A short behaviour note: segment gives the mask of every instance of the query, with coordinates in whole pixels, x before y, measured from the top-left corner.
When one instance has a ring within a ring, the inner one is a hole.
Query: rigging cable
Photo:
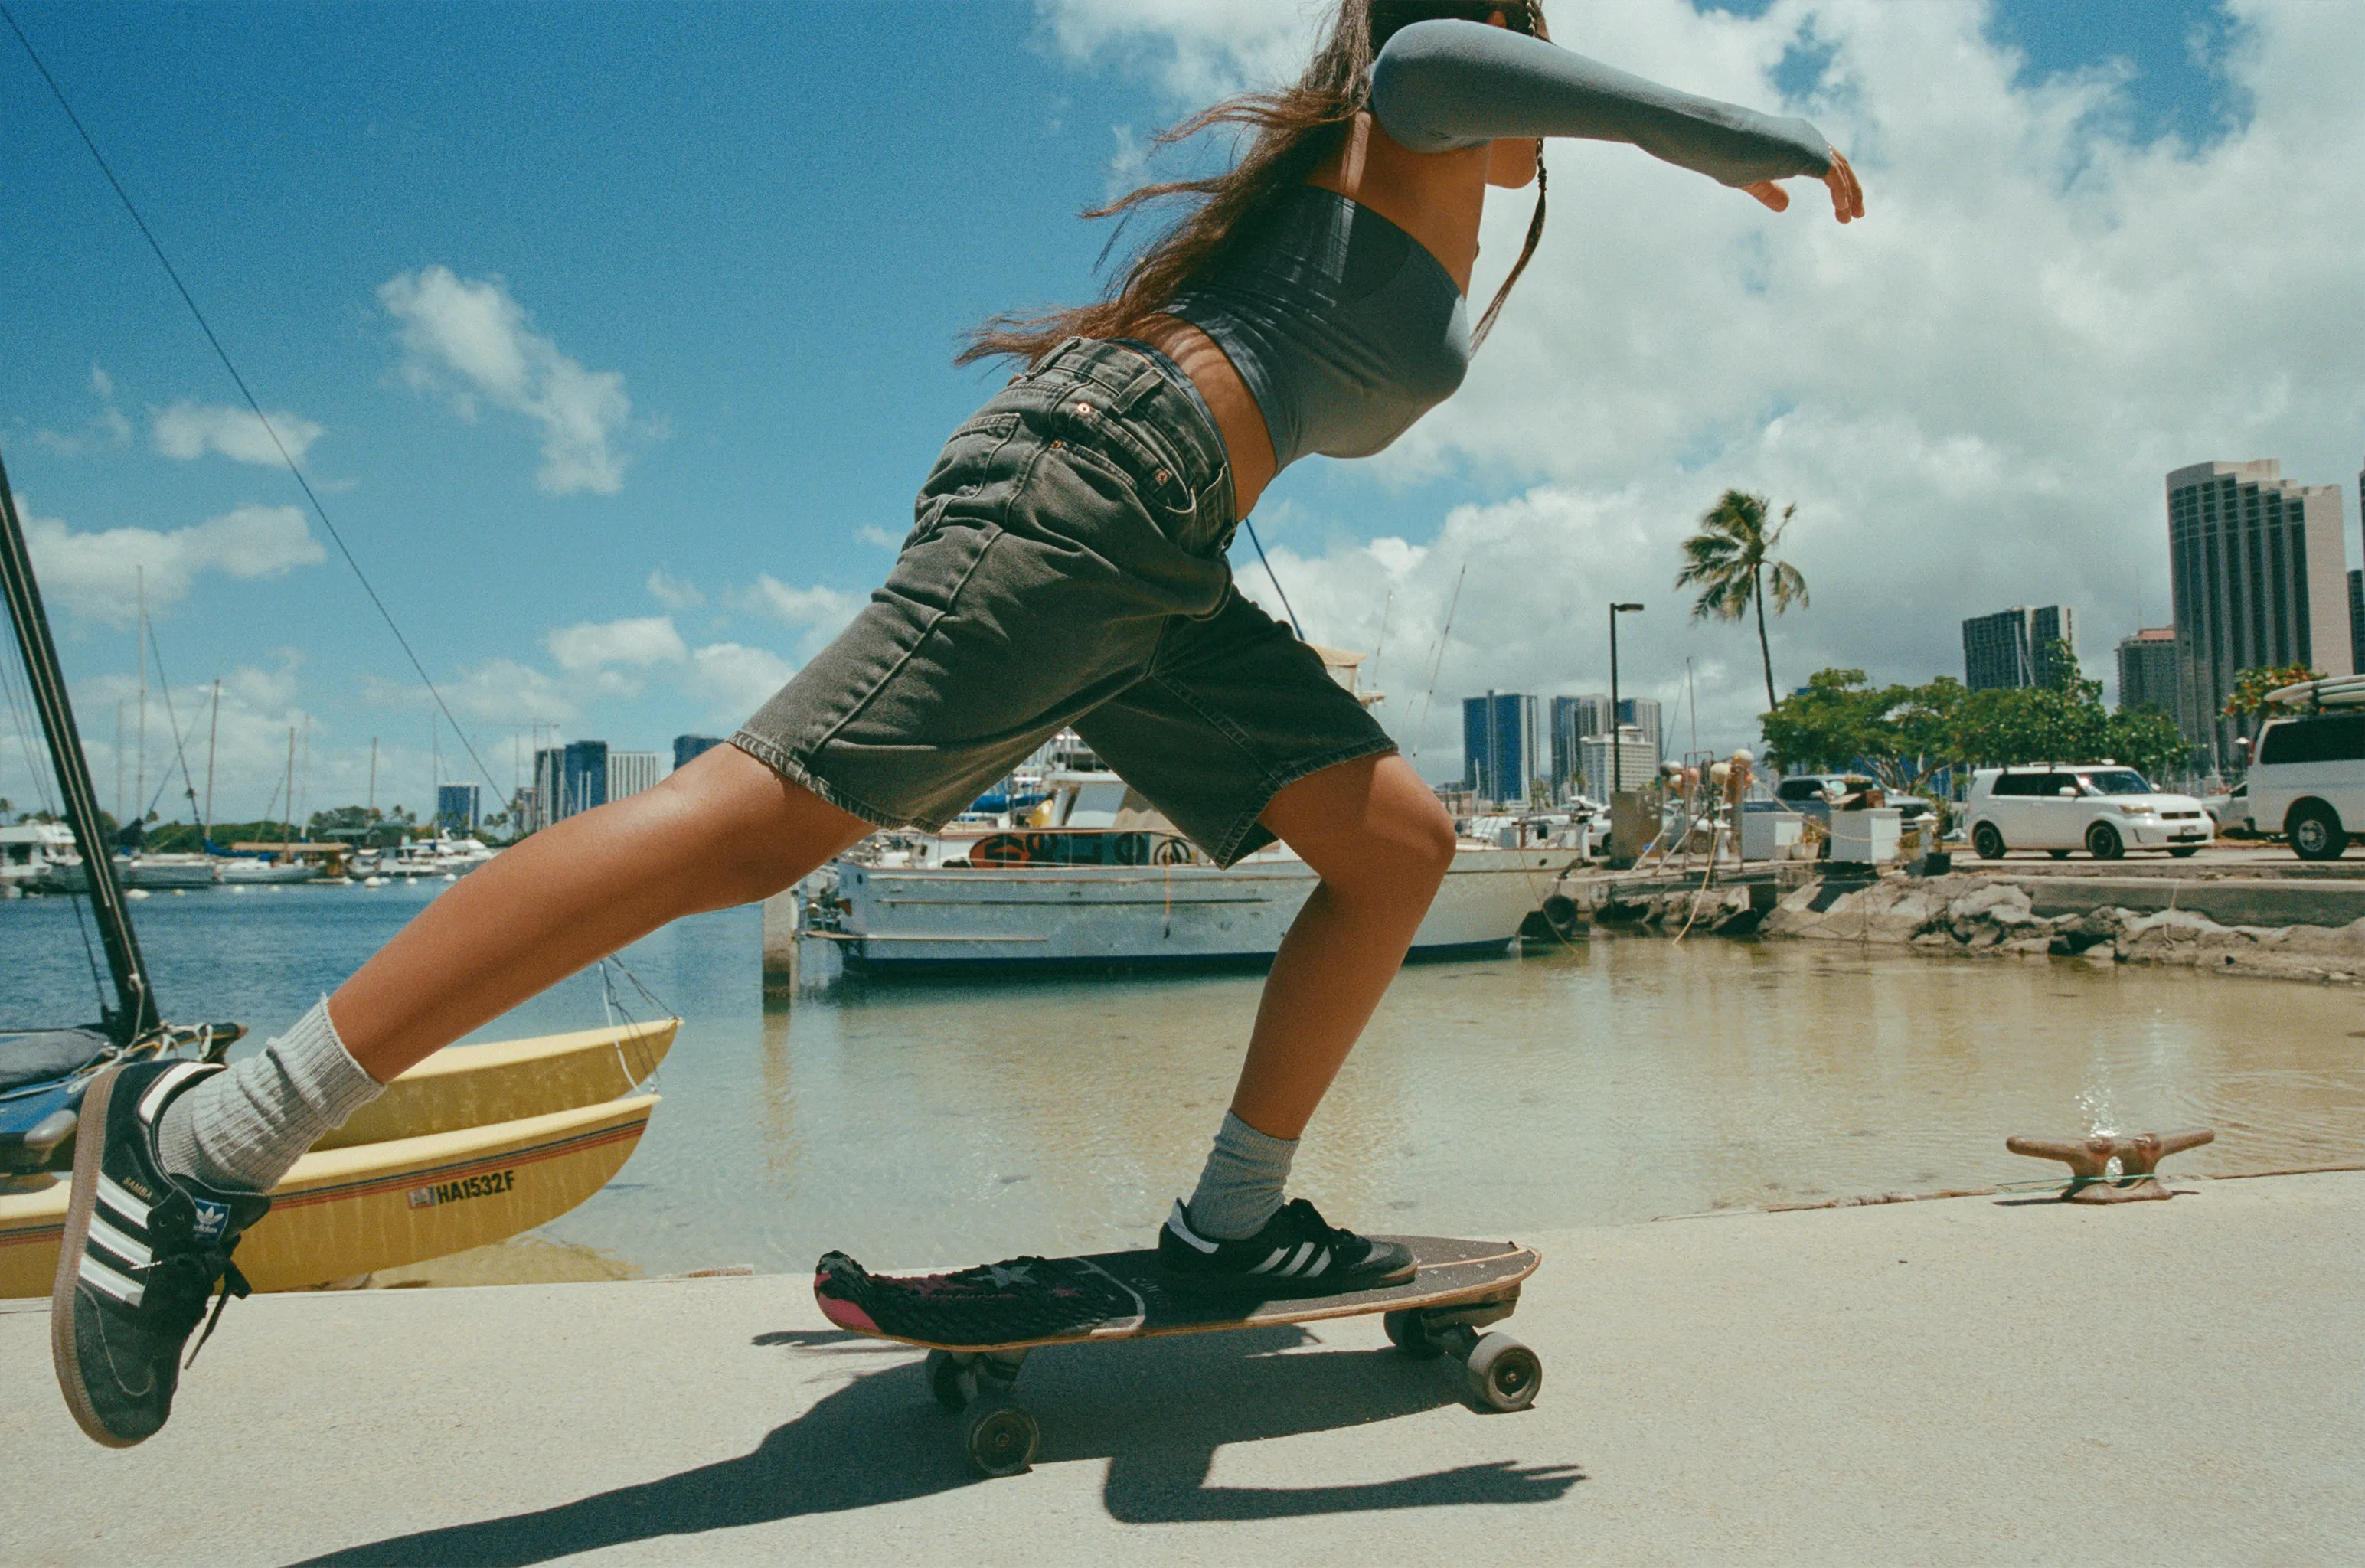
[[[291,454],[146,221],[66,97],[60,85],[5,3],[0,3],[0,17],[17,39],[196,319],[197,325],[357,579],[444,717],[450,721],[488,785],[499,798],[499,784],[452,712],[447,703]]]
[[[1301,642],[1307,642],[1305,633],[1272,566],[1251,521],[1244,518],[1242,521],[1249,532],[1261,562],[1264,566],[1294,629]]]

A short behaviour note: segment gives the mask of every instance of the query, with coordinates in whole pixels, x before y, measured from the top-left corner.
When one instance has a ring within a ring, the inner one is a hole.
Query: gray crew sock
[[[1195,1191],[1186,1205],[1190,1225],[1202,1235],[1217,1239],[1239,1239],[1259,1232],[1283,1205],[1284,1189],[1298,1140],[1275,1138],[1260,1132],[1227,1110]]]
[[[169,1103],[157,1127],[159,1151],[166,1173],[192,1177],[223,1190],[268,1192],[311,1145],[382,1092],[382,1086],[356,1063],[338,1038],[324,999],[262,1052],[203,1079]]]

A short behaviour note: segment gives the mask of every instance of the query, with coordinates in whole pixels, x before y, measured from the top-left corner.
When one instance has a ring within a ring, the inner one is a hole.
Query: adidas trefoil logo
[[[195,1238],[201,1240],[218,1239],[226,1229],[230,1210],[227,1204],[197,1198],[195,1202],[195,1215],[192,1227]]]

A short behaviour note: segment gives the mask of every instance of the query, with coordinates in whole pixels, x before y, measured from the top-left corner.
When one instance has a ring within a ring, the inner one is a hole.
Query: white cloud
[[[1687,622],[1675,544],[1728,486],[1799,504],[1786,554],[1806,572],[1815,602],[1772,623],[1776,678],[1785,690],[1828,664],[1906,680],[1960,670],[1959,620],[2015,603],[2076,606],[2087,665],[2104,673],[2117,636],[2169,619],[2162,476],[2186,462],[2280,456],[2290,477],[2348,488],[2365,410],[2350,323],[2365,319],[2365,112],[2351,78],[2365,51],[2365,8],[2292,0],[2237,0],[2235,50],[2220,62],[2252,117],[2203,145],[2135,140],[2119,71],[2033,83],[1989,39],[1978,0],[1777,0],[1755,18],[1667,0],[1559,4],[1559,35],[1611,63],[1713,95],[1778,108],[1775,67],[1808,36],[1833,51],[1806,114],[1855,160],[1867,187],[1868,218],[1837,227],[1820,187],[1798,181],[1786,216],[1620,145],[1553,142],[1553,223],[1464,389],[1361,472],[1382,484],[1463,480],[1507,501],[1458,509],[1412,545],[1362,537],[1349,487],[1283,479],[1303,510],[1336,511],[1283,528],[1273,563],[1317,640],[1369,648],[1392,587],[1385,685],[1418,689],[1457,570],[1470,571],[1439,683],[1430,753],[1456,751],[1456,699],[1491,687],[1551,693],[1607,687],[1605,600],[1646,601],[1620,633],[1628,689],[1679,700],[1691,659],[1705,745],[1748,740],[1764,697],[1751,630]],[[1207,80],[1266,73],[1280,24],[1208,6],[1184,17],[1105,0],[1044,0],[1045,17],[1074,59],[1120,58],[1171,89],[1179,61],[1207,55]],[[1517,248],[1530,208],[1525,193],[1490,201],[1474,298],[1485,298]],[[1269,601],[1261,569],[1247,556],[1242,587]]]
[[[439,688],[454,711],[465,718],[499,725],[571,725],[581,718],[584,709],[576,690],[542,670],[513,660],[497,657],[464,671],[455,681],[438,681]],[[427,701],[426,694],[413,686],[388,689],[387,696],[409,706]]]
[[[689,653],[669,617],[644,617],[600,622],[586,622],[552,632],[545,637],[545,644],[561,668],[575,674],[614,666],[643,668],[655,665],[682,663]]]
[[[1170,95],[1195,105],[1253,86],[1269,86],[1293,78],[1301,68],[1322,21],[1337,10],[1331,0],[1037,0],[1053,47],[1071,63],[1085,64],[1113,58],[1151,78]]]
[[[541,427],[543,464],[536,483],[548,494],[615,493],[621,488],[625,458],[613,448],[632,412],[621,372],[590,372],[532,327],[530,318],[499,279],[464,280],[441,264],[392,278],[378,289],[379,301],[403,324],[404,375],[416,386],[446,390],[464,419],[476,419],[477,399],[529,418]]]
[[[685,691],[710,703],[710,711],[719,722],[735,723],[765,703],[794,673],[794,666],[764,649],[730,643],[720,643],[697,649],[691,656],[691,666],[679,682]]]
[[[863,524],[856,530],[857,538],[862,542],[881,548],[900,550],[906,536],[873,524]]]
[[[285,409],[269,414],[269,428],[250,409],[217,405],[202,405],[185,398],[152,415],[151,437],[155,451],[163,456],[193,462],[211,451],[242,463],[276,466],[281,465],[280,446],[272,441],[275,430],[289,458],[299,463],[323,432],[321,426]]]
[[[809,658],[847,624],[868,600],[868,596],[823,586],[791,587],[765,573],[751,588],[733,590],[725,599],[733,609],[762,614],[802,632],[797,648],[800,658]]]
[[[61,521],[25,515],[25,527],[45,595],[80,614],[119,626],[133,624],[141,581],[151,610],[186,597],[198,573],[213,570],[240,579],[270,577],[325,560],[324,547],[309,534],[304,514],[296,508],[249,506],[168,533],[132,526],[77,533]]]
[[[646,591],[668,610],[682,611],[702,607],[706,601],[705,595],[692,583],[677,577],[660,568],[652,571],[645,582]]]
[[[95,364],[90,372],[90,388],[101,406],[78,433],[67,433],[45,428],[36,431],[35,439],[43,447],[62,456],[74,456],[103,448],[121,448],[129,445],[133,432],[130,421],[113,405],[114,385],[110,375]]]

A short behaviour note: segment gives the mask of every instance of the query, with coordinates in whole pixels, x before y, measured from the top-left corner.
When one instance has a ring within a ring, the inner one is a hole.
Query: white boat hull
[[[811,933],[838,944],[850,967],[867,969],[1009,966],[1269,961],[1317,879],[1301,859],[1259,857],[1227,869],[1208,867],[881,868],[842,862],[837,868],[838,930]],[[1477,956],[1502,951],[1547,895],[1571,853],[1471,848],[1461,850],[1413,941],[1413,958]]]
[[[134,857],[128,861],[118,856],[115,862],[118,885],[128,889],[156,890],[206,888],[217,885],[216,868],[211,861],[201,856],[174,857],[167,858]],[[50,863],[37,886],[46,890],[80,893],[89,890],[84,866],[78,861]]]

